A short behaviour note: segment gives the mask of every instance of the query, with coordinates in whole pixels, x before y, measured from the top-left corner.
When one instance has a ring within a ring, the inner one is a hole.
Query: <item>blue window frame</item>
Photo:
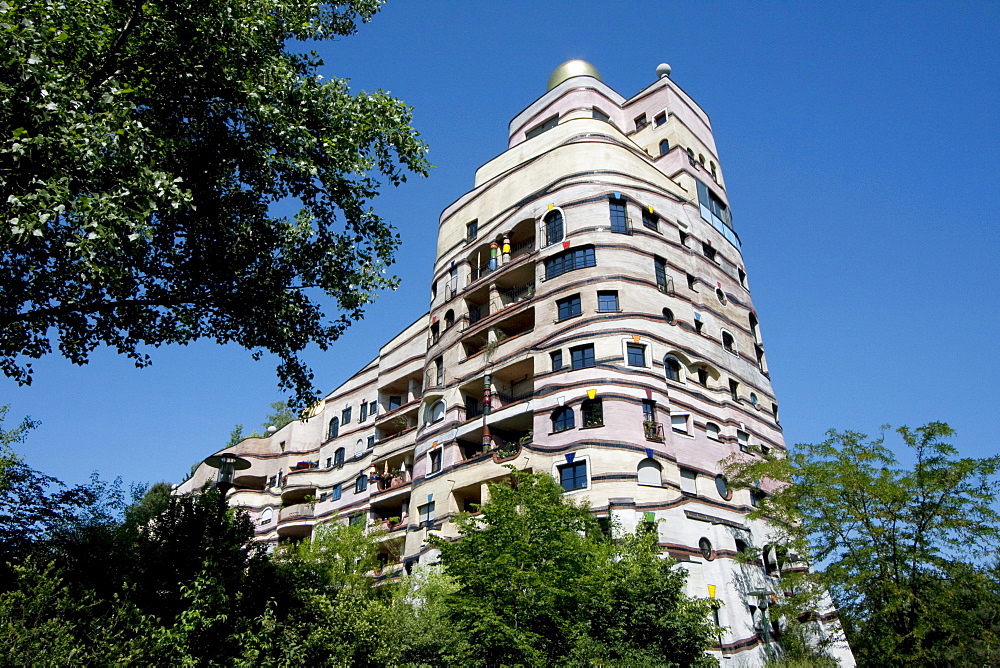
[[[338,448],[335,452],[333,464],[334,468],[339,468],[343,467],[345,460],[345,448]]]
[[[592,367],[596,366],[594,347],[592,343],[587,345],[576,347],[570,349],[571,357],[571,363],[572,369],[578,369]]]
[[[659,142],[659,155],[664,155],[669,152],[670,148],[668,140],[664,139]]]
[[[330,496],[330,500],[335,501],[341,499],[342,495],[342,485],[338,484],[331,489]]]
[[[553,432],[560,432],[575,428],[575,418],[574,411],[568,407],[561,407],[552,412],[552,418]]]
[[[553,371],[561,370],[563,366],[563,356],[561,350],[557,350],[550,353],[551,362]]]
[[[579,489],[585,489],[587,486],[587,460],[582,460],[562,465],[558,467],[560,483],[565,491],[571,491]]]
[[[545,226],[546,244],[548,245],[562,241],[564,237],[564,232],[563,217],[561,212],[557,210],[552,210],[544,217]]]
[[[618,292],[616,291],[598,291],[598,312],[619,312]]]
[[[596,266],[596,259],[594,247],[589,246],[570,250],[552,256],[545,260],[546,279],[550,279],[571,271],[587,267],[592,267]]]
[[[580,294],[577,294],[563,299],[557,300],[558,314],[558,320],[564,320],[571,317],[580,315],[582,311]]]
[[[627,362],[629,366],[646,366],[645,355],[645,345],[632,343],[626,344]]]
[[[368,482],[368,477],[363,474],[356,479],[355,488],[355,493],[358,494],[363,492],[367,490]]]
[[[610,199],[610,208],[611,230],[614,233],[626,234],[629,232],[625,201],[624,199]]]

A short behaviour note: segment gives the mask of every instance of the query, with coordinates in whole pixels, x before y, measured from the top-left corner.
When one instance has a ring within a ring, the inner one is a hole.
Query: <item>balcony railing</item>
[[[664,440],[664,429],[662,423],[653,421],[647,421],[643,422],[645,437],[647,440],[663,442]]]
[[[532,298],[534,296],[536,287],[534,282],[524,284],[499,292],[503,304],[506,305]]]
[[[498,399],[501,406],[504,406],[532,398],[533,396],[533,389],[514,394],[507,394],[500,392],[496,392],[492,395]]]
[[[377,480],[377,485],[378,491],[385,491],[404,486],[411,482],[410,472],[403,473],[393,476],[384,476],[380,475]]]
[[[467,400],[465,406],[466,420],[481,416],[483,413],[483,404],[481,400]]]
[[[511,259],[530,252],[534,250],[535,244],[535,237],[530,238],[512,245],[510,255]]]

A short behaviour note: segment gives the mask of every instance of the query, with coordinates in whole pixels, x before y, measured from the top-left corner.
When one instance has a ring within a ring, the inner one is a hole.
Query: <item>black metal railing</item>
[[[646,421],[643,423],[644,427],[645,437],[647,440],[660,441],[664,441],[664,431],[663,424],[659,422],[650,421]]]

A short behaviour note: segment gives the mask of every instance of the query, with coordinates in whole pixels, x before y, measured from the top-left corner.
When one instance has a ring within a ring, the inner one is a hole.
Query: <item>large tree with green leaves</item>
[[[550,475],[512,471],[513,481],[490,484],[490,498],[477,515],[461,514],[457,520],[461,538],[454,542],[433,536],[429,542],[440,550],[440,566],[458,588],[449,597],[449,617],[469,638],[471,662],[476,665],[619,665],[716,665],[705,653],[718,632],[710,620],[711,603],[686,597],[683,591],[687,573],[659,553],[654,531],[608,539],[587,507],[567,502],[560,487]]]
[[[410,125],[410,111],[403,103],[380,91],[351,94],[346,80],[322,78],[317,55],[289,52],[288,44],[352,34],[379,9],[380,0],[351,0],[333,5],[314,0],[5,0],[0,1],[0,281],[0,370],[22,383],[31,382],[31,360],[57,350],[74,363],[85,363],[96,346],[107,345],[145,366],[149,347],[208,338],[278,355],[280,385],[293,391],[294,405],[303,409],[312,398],[311,373],[299,355],[309,343],[326,349],[381,290],[397,285],[387,272],[399,237],[368,205],[383,184],[405,181],[406,171],[427,174],[426,148]],[[276,213],[280,210],[298,209],[291,218]]]
[[[825,443],[796,445],[786,457],[769,454],[736,455],[726,463],[732,483],[755,488],[765,479],[779,483],[772,493],[763,496],[751,517],[771,519],[772,534],[767,542],[784,546],[776,552],[792,568],[782,573],[783,589],[791,595],[779,600],[779,609],[789,617],[824,605],[819,600],[828,590],[836,601],[855,656],[862,665],[992,665],[1000,659],[1000,582],[994,561],[1000,542],[1000,516],[996,509],[1000,456],[979,459],[959,457],[957,449],[945,441],[955,434],[945,423],[933,422],[915,429],[903,427],[896,430],[905,447],[904,466],[885,444],[885,435],[872,439],[862,433],[830,431]]]

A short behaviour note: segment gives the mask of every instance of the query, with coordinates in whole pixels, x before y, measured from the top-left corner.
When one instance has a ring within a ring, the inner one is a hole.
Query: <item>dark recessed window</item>
[[[556,301],[558,312],[558,320],[564,320],[574,316],[579,316],[582,312],[581,299],[579,294],[564,298]]]
[[[686,274],[688,289],[692,291],[697,291],[696,284],[696,280],[694,276],[690,274]]]
[[[718,300],[722,305],[727,305],[727,300],[726,296],[724,292],[721,288],[717,288],[715,292]]]
[[[435,507],[435,502],[430,502],[420,506],[418,506],[418,514],[420,526],[425,526],[433,522],[433,518]]]
[[[373,435],[369,435],[367,439],[366,444],[367,449],[373,449],[375,446],[375,438],[377,438]]]
[[[445,323],[445,329],[448,329],[454,325],[455,318],[453,310],[448,310],[445,315],[444,321]]]
[[[362,422],[366,420],[368,416],[368,406],[367,402],[363,402],[360,404],[359,417],[359,422]]]
[[[561,370],[563,366],[563,356],[561,350],[557,350],[550,353],[550,357],[553,371]]]
[[[338,448],[335,452],[334,456],[333,467],[337,469],[344,467],[346,452],[344,448]]]
[[[552,412],[552,428],[553,432],[560,432],[575,428],[575,422],[574,413],[572,409],[568,407],[561,407]]]
[[[565,491],[571,491],[579,489],[585,489],[587,486],[587,464],[586,460],[581,460],[576,462],[565,464],[558,467],[560,483]]]
[[[672,284],[666,270],[667,264],[665,259],[658,256],[654,256],[654,273],[658,289],[664,293],[671,293]]]
[[[627,364],[631,366],[646,366],[645,354],[646,346],[641,344],[629,343],[626,346],[626,354]]]
[[[673,325],[675,322],[675,318],[674,314],[671,309],[665,307],[662,311],[663,319],[669,324]]]
[[[327,438],[330,439],[336,438],[339,434],[339,419],[335,417],[331,419],[329,423],[328,428]]]
[[[642,400],[643,418],[644,422],[657,422],[657,417],[656,402],[653,400],[645,399]]]
[[[732,401],[739,401],[739,382],[730,378],[729,383]]]
[[[665,155],[669,152],[670,148],[669,141],[664,139],[659,142],[659,156]]]
[[[724,330],[722,330],[721,338],[724,349],[729,352],[735,354],[736,352],[735,340],[731,333]]]
[[[526,139],[530,139],[535,137],[550,129],[554,128],[558,123],[558,115],[557,115],[550,118],[526,132]]]
[[[702,556],[707,560],[712,560],[714,557],[714,553],[712,544],[710,540],[706,537],[702,537],[699,541],[699,550]]]
[[[390,395],[388,399],[388,410],[392,410],[398,408],[402,405],[402,395]]]
[[[708,378],[708,374],[707,370],[703,365],[697,369],[698,383],[703,386],[707,386]]]
[[[615,312],[619,311],[618,293],[617,291],[598,291],[598,311],[603,312]]]
[[[676,358],[668,356],[664,358],[664,364],[666,379],[679,382],[681,381],[681,366],[679,362]]]
[[[755,408],[759,408],[759,401],[758,396],[754,393],[752,391],[749,397],[751,405]]]
[[[331,489],[329,498],[333,501],[340,500],[342,496],[342,484],[338,484]]]
[[[430,473],[435,473],[440,471],[442,467],[442,454],[443,450],[439,448],[430,452],[429,456],[430,468]]]
[[[718,262],[717,257],[717,251],[711,245],[706,242],[703,242],[703,254],[710,260],[714,262]]]
[[[578,369],[592,367],[596,366],[594,347],[592,343],[587,345],[576,347],[570,349],[571,357],[571,363],[572,369]]]
[[[592,110],[592,116],[594,119],[599,120],[606,122],[610,121],[610,117],[598,108],[594,107]]]
[[[368,483],[368,479],[366,475],[361,475],[356,479],[355,488],[355,493],[359,494],[367,490]]]
[[[347,407],[342,410],[341,422],[344,426],[351,422],[352,409],[351,407]]]
[[[550,279],[571,271],[588,267],[592,267],[596,266],[596,259],[594,247],[589,246],[576,249],[568,250],[549,257],[545,262],[545,269],[546,279]]]
[[[658,231],[658,216],[647,209],[642,210],[642,220],[643,226],[654,231]]]
[[[642,114],[634,119],[635,126],[636,132],[646,127],[649,123],[645,114]]]
[[[695,323],[694,321],[695,329],[696,333],[701,334],[703,333],[703,322],[699,319],[696,318]]]
[[[611,230],[613,233],[626,234],[630,232],[627,217],[625,200],[612,198],[610,201],[610,212]]]
[[[662,112],[654,117],[654,122],[656,127],[659,127],[665,124],[667,119],[667,116],[665,112]]]
[[[471,241],[477,238],[478,234],[478,220],[473,220],[467,224],[467,240]]]
[[[715,483],[718,494],[725,500],[731,500],[732,494],[725,476],[720,474],[715,477]]]
[[[603,426],[603,401],[599,398],[584,400],[581,405],[583,422],[583,427],[596,427]]]
[[[564,234],[563,214],[558,210],[552,210],[547,213],[544,219],[544,226],[547,245],[562,241]]]

